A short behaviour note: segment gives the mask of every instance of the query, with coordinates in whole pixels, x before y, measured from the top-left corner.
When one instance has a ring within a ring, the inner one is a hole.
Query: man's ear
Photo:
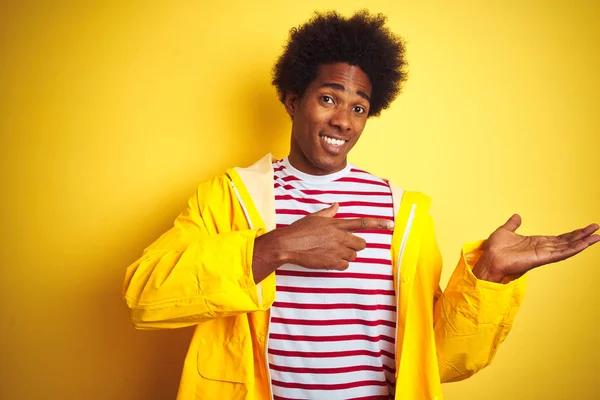
[[[293,120],[298,107],[298,104],[300,100],[300,97],[294,93],[290,92],[286,92],[284,100],[284,103],[286,110],[292,119]]]

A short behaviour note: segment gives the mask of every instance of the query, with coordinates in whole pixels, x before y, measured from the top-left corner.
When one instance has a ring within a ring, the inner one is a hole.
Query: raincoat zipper
[[[269,367],[268,356],[268,348],[269,334],[271,321],[271,317],[269,312],[269,318],[265,340],[265,363],[269,385],[270,399],[273,399],[273,393],[271,385],[271,379]],[[250,229],[254,229],[254,226],[251,220],[250,216],[237,188],[233,182],[234,181],[229,181],[239,202],[241,206],[248,223]],[[258,299],[262,306],[263,297],[262,294],[262,284],[260,281],[257,285]]]
[[[398,323],[400,308],[400,279],[401,265],[404,251],[406,243],[408,239],[414,218],[415,213],[417,204],[413,204],[408,218],[406,226],[404,231],[400,248],[398,255],[397,265],[396,282],[396,328],[394,340],[394,345],[395,355],[397,358],[397,342],[399,325]],[[398,371],[396,371],[396,376],[398,375]]]

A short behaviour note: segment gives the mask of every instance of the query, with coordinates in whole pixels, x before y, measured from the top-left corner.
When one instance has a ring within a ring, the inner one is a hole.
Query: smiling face
[[[302,97],[292,94],[287,94],[284,103],[293,120],[291,143],[289,158],[290,163],[300,171],[314,175],[325,175],[342,170],[347,165],[347,155],[358,140],[365,126],[369,112],[369,102],[372,88],[368,76],[358,67],[343,63],[321,65],[317,76],[308,87]]]

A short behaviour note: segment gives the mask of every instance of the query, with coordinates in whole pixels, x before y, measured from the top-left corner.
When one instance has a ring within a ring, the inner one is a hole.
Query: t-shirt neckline
[[[341,170],[337,172],[325,175],[313,175],[305,173],[293,167],[289,161],[288,157],[285,157],[283,160],[285,167],[291,175],[297,176],[301,180],[310,183],[317,184],[324,183],[328,183],[336,180],[345,176],[351,171],[352,165],[347,162],[346,166]]]

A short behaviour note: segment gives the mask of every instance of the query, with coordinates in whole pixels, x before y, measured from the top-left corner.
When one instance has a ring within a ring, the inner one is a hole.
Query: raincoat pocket
[[[198,348],[198,355],[197,362],[198,372],[204,379],[228,382],[247,383],[253,378],[254,372],[251,341],[209,341],[201,338]]]

